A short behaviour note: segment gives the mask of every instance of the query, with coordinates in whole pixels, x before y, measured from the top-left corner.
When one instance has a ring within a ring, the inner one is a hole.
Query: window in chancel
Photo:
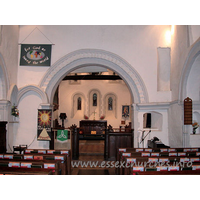
[[[112,97],[109,97],[108,100],[108,110],[113,110],[113,101]]]
[[[93,95],[93,106],[97,106],[97,94],[95,92]]]
[[[81,97],[78,97],[77,102],[77,110],[81,110]]]

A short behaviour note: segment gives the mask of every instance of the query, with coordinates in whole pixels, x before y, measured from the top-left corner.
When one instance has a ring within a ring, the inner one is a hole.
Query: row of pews
[[[23,154],[14,154],[10,153],[0,154],[0,174],[3,175],[11,174],[14,175],[71,175],[71,150],[58,150],[38,149],[26,149]]]
[[[117,148],[117,157],[116,161],[117,165],[115,174],[119,175],[179,175],[177,174],[184,175],[200,175],[200,148]]]

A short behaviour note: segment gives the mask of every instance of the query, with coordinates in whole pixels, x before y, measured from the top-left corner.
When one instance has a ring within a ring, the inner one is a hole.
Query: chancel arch
[[[53,98],[57,87],[62,79],[70,72],[85,66],[95,66],[93,65],[105,67],[112,70],[118,74],[124,80],[128,87],[130,91],[133,103],[144,103],[149,101],[147,91],[143,81],[138,73],[132,66],[123,59],[117,55],[107,51],[95,49],[81,49],[83,50],[78,50],[68,54],[62,58],[57,61],[47,72],[43,78],[40,83],[40,87],[46,92],[51,103],[53,102]]]

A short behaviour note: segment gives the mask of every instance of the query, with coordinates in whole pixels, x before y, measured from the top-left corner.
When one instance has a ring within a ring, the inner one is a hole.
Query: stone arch
[[[34,91],[35,92],[40,96],[42,100],[42,104],[47,104],[49,103],[46,93],[42,90],[41,89],[41,88],[36,85],[30,85],[26,86],[22,88],[20,88],[18,94],[18,98],[17,103],[19,103],[21,98],[22,98],[24,94],[30,91]]]
[[[181,76],[179,87],[179,101],[183,101],[186,97],[187,93],[186,89],[188,77],[193,64],[194,64],[195,60],[200,54],[200,38],[190,47],[189,52],[184,65]]]
[[[6,67],[2,54],[0,52],[0,99],[6,100],[7,98],[7,93],[9,89],[9,80]]]
[[[40,83],[40,87],[44,90],[49,98],[50,103],[54,102],[53,101],[53,97],[57,87],[62,79],[70,72],[79,68],[92,65],[101,66],[110,69],[120,75],[127,85],[130,91],[133,103],[146,103],[149,101],[147,91],[143,81],[140,76],[132,66],[123,59],[117,55],[107,51],[95,49],[81,49],[83,50],[78,50],[68,54],[60,59],[53,65],[49,69],[43,78]]]

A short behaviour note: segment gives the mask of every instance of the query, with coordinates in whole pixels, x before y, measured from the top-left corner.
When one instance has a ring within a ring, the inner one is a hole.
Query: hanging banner
[[[67,141],[68,139],[68,130],[58,130],[57,133],[57,140],[63,142]]]
[[[40,140],[46,140],[50,141],[51,139],[51,122],[52,110],[46,109],[38,109],[38,128],[37,139]]]
[[[22,65],[29,66],[50,66],[51,64],[51,46],[53,45],[39,44],[21,44],[21,50],[20,63],[21,67]]]

